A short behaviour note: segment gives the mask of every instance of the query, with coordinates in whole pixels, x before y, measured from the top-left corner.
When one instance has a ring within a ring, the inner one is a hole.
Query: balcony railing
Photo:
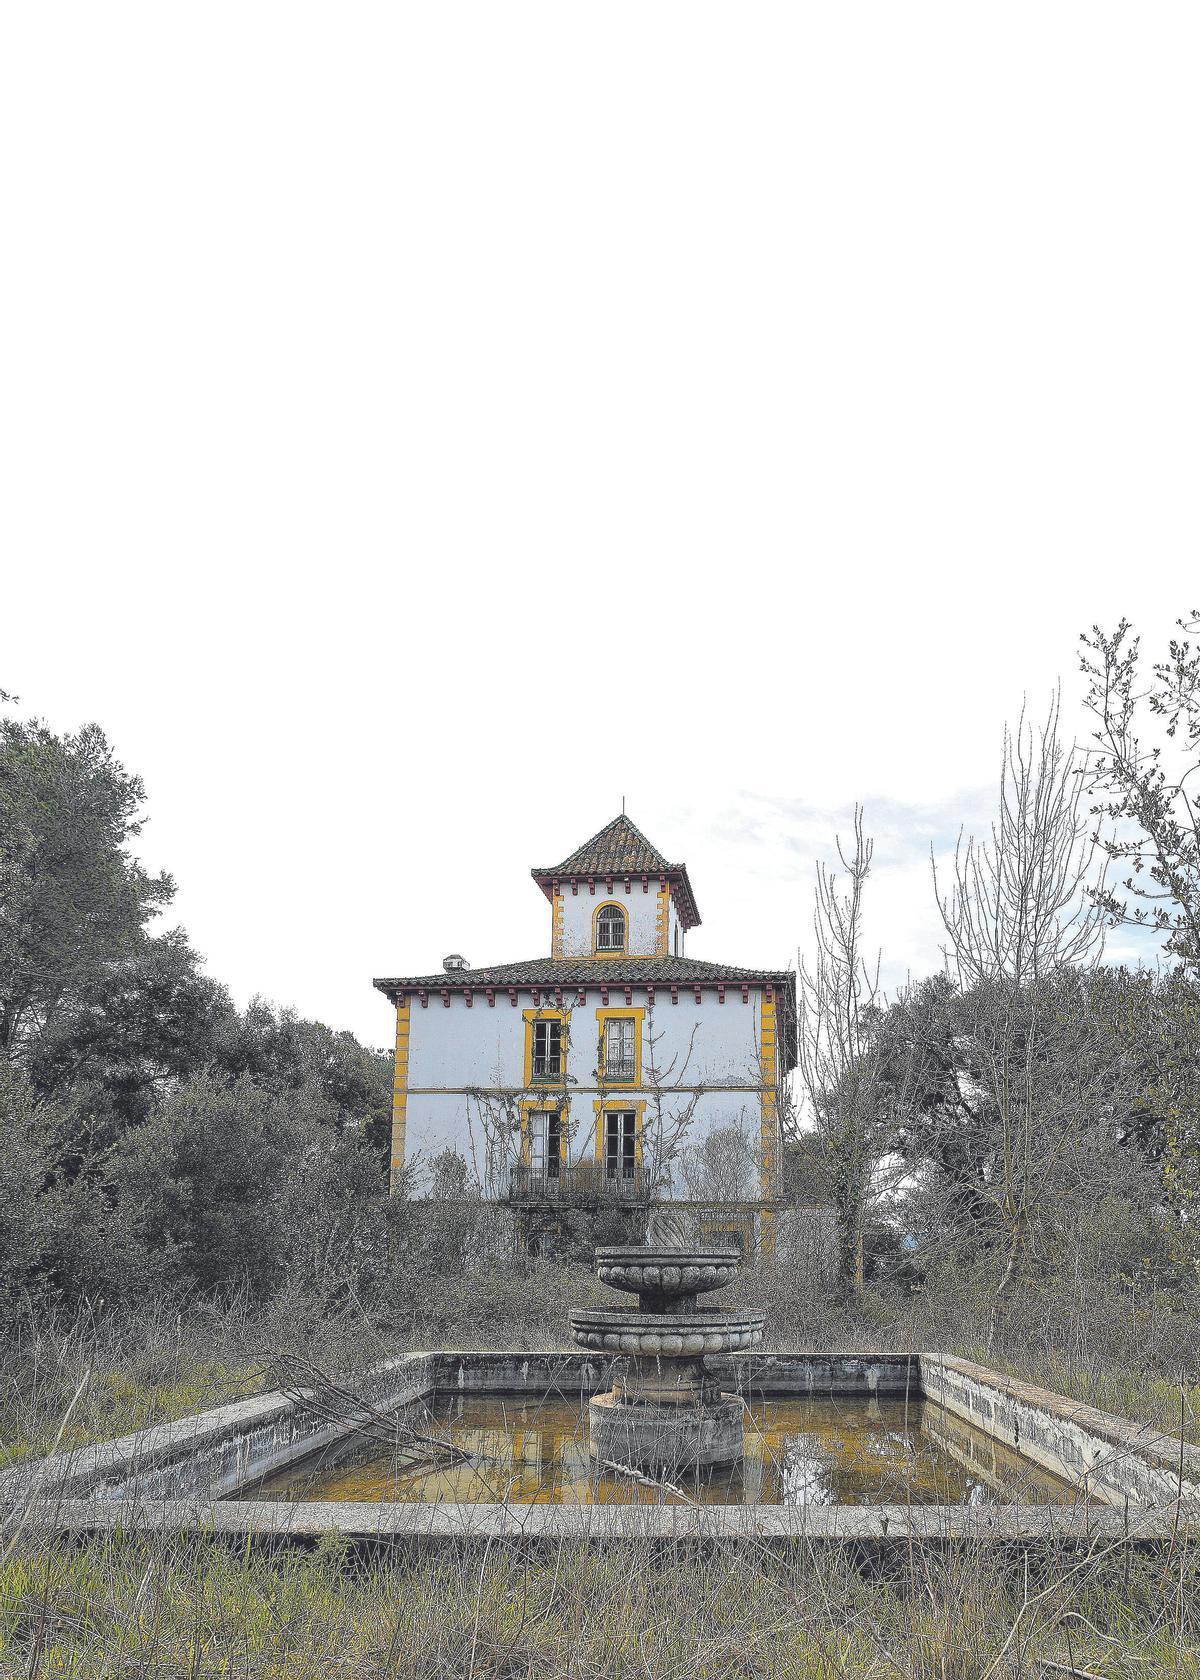
[[[532,1058],[532,1077],[534,1081],[560,1081],[562,1077],[562,1062],[561,1053],[555,1054],[539,1055],[535,1054]]]
[[[627,1059],[619,1058],[608,1058],[604,1068],[604,1077],[606,1082],[614,1082],[631,1083],[635,1080],[636,1070],[634,1059],[631,1057]]]
[[[643,1170],[635,1166],[631,1173],[611,1176],[604,1166],[596,1163],[584,1163],[573,1166],[561,1166],[557,1172],[534,1166],[516,1166],[511,1169],[508,1199],[512,1201],[597,1202],[637,1202],[645,1198]]]

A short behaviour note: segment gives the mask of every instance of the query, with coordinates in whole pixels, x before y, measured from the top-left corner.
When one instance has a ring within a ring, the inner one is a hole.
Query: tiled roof
[[[604,875],[610,873],[633,873],[680,870],[685,866],[679,864],[671,865],[626,816],[620,814],[557,866],[533,870],[534,875],[552,875],[559,878],[574,875]]]
[[[700,924],[700,917],[685,864],[668,862],[623,812],[558,865],[534,868],[530,872],[549,898],[553,882],[575,877],[602,878],[606,876],[651,874],[670,877],[675,886],[675,901],[683,926],[689,930]]]
[[[412,977],[378,978],[373,984],[389,995],[399,989],[431,989],[472,987],[549,986],[597,988],[601,986],[738,983],[753,983],[789,986],[795,982],[792,972],[737,967],[698,959],[667,955],[658,957],[536,958],[526,961]]]
[[[746,968],[676,956],[642,958],[560,959],[546,958],[412,977],[376,978],[373,985],[394,1001],[400,991],[476,988],[552,988],[597,990],[601,987],[693,985],[772,985],[781,992],[781,1044],[785,1070],[796,1066],[795,1018],[795,976],[793,972]]]

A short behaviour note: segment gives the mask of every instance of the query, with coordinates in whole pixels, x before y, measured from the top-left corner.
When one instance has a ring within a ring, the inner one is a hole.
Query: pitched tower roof
[[[671,868],[665,858],[646,838],[627,816],[621,813],[553,870],[558,877],[577,875],[654,871]]]
[[[623,812],[556,866],[532,869],[531,874],[548,898],[552,898],[557,883],[581,879],[650,875],[669,880],[676,889],[674,896],[683,926],[688,929],[699,924],[700,918],[685,864],[669,862]]]

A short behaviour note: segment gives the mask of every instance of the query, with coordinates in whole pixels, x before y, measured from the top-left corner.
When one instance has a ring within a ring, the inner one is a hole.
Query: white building
[[[556,866],[530,872],[551,906],[550,955],[476,969],[449,957],[440,974],[376,979],[397,1010],[391,1181],[410,1163],[419,1177],[448,1149],[462,1156],[486,1196],[544,1221],[568,1205],[596,1209],[619,1203],[634,1215],[662,1202],[693,1204],[705,1232],[736,1231],[745,1242],[768,1238],[781,1195],[780,1102],[795,1059],[795,978],[790,972],[734,967],[685,955],[685,939],[701,921],[685,864],[670,864],[623,814]]]

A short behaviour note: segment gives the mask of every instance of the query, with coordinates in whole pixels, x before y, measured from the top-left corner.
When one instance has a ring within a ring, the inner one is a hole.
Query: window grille
[[[626,918],[625,913],[618,905],[606,905],[600,910],[597,920],[597,949],[604,951],[625,951]]]
[[[632,1019],[620,1018],[606,1022],[605,1037],[605,1077],[611,1081],[633,1081],[636,1075],[635,1047],[634,1036],[636,1022]]]

